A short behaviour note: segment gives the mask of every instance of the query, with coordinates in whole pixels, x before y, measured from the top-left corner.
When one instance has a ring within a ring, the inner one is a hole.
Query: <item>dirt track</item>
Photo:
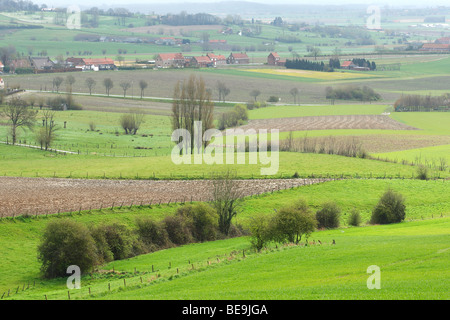
[[[189,201],[204,201],[210,199],[210,182],[205,180],[183,180],[161,181],[125,180],[98,180],[35,178],[22,178],[0,177],[0,217],[10,216],[43,214],[49,214],[61,212],[71,212],[81,210],[98,209],[102,208],[145,204],[152,204]],[[288,180],[278,179],[266,179],[264,180],[246,180],[238,181],[245,195],[258,194],[307,184],[318,183],[317,179],[292,179]]]

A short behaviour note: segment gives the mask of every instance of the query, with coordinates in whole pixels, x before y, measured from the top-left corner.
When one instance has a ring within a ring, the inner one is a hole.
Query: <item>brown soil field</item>
[[[394,120],[387,116],[381,115],[336,115],[332,116],[312,116],[293,118],[264,119],[256,120],[250,120],[248,124],[238,128],[245,130],[254,129],[257,131],[261,129],[266,129],[268,130],[277,129],[281,132],[292,131],[315,130],[348,129],[370,129],[393,130],[419,130],[419,129],[403,124]]]
[[[130,180],[93,180],[46,178],[28,178],[0,177],[0,217],[24,215],[35,215],[67,212],[123,206],[181,202],[196,201],[207,201],[211,199],[211,182],[207,180],[162,180],[158,181]],[[283,189],[322,182],[326,179],[265,179],[261,180],[239,180],[239,186],[245,196],[270,192]]]

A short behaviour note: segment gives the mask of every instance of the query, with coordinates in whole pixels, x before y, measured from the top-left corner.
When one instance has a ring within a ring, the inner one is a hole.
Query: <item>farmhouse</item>
[[[425,43],[419,51],[434,52],[450,52],[450,44],[445,44],[429,43]]]
[[[166,53],[164,54],[158,54],[158,55],[155,60],[155,65],[159,68],[168,68],[173,67],[180,68],[185,66],[185,60],[184,56],[180,53]]]
[[[3,90],[5,86],[4,80],[1,78],[0,79],[0,89]]]
[[[341,66],[341,69],[343,69],[354,70],[352,69],[359,67],[356,65],[351,61],[345,61],[343,62],[342,62],[340,66]]]
[[[71,57],[66,59],[66,65],[71,68],[84,69],[85,67],[85,63],[83,58],[77,58]]]
[[[207,56],[199,56],[195,57],[194,55],[190,61],[190,66],[195,67],[207,67],[211,66],[211,59]]]
[[[84,70],[112,70],[116,68],[116,67],[113,60],[109,58],[104,58],[102,59],[83,59],[85,65]]]
[[[4,66],[2,62],[0,60],[0,72],[3,72]]]
[[[275,52],[271,52],[268,57],[267,60],[268,65],[279,66],[284,66],[286,62],[286,60],[281,60],[280,56]]]
[[[217,55],[212,53],[208,53],[207,55],[211,61],[212,65],[212,66],[217,67],[217,66],[226,65],[227,61],[226,57],[222,55]]]
[[[36,70],[49,70],[53,69],[55,65],[53,61],[51,61],[49,57],[30,57],[30,63],[32,68]]]
[[[249,64],[250,62],[250,60],[247,54],[243,53],[231,53],[229,57],[227,59],[227,63],[230,64]]]

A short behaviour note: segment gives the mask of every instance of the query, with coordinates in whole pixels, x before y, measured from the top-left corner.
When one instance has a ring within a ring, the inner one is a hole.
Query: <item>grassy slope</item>
[[[267,194],[247,199],[236,222],[245,226],[253,216],[272,213],[273,209],[290,204],[300,197],[305,198],[313,209],[317,209],[324,201],[335,200],[343,210],[341,219],[344,226],[349,209],[354,207],[362,211],[363,222],[369,218],[371,209],[376,203],[378,198],[388,186],[405,195],[407,208],[407,221],[418,219],[444,216],[448,217],[450,213],[449,183],[431,181],[407,180],[349,180],[339,181]],[[43,216],[31,219],[11,218],[0,220],[0,268],[2,276],[0,280],[0,292],[15,288],[23,283],[32,282],[39,277],[39,264],[36,258],[36,248],[43,230],[48,221],[65,217],[90,225],[95,225],[104,222],[119,221],[133,227],[136,217],[147,215],[157,219],[174,212],[176,205],[153,206],[153,209],[136,207],[131,210],[125,209],[112,211],[107,209],[90,213],[86,212],[62,215]],[[109,264],[104,268],[133,272],[135,267],[141,272],[150,270],[153,263],[156,269],[164,271],[170,262],[172,262],[172,272],[178,267],[183,272],[188,271],[187,259],[193,263],[204,262],[218,255],[229,253],[234,250],[248,249],[249,242],[243,238],[203,244],[196,244],[180,248],[172,249]],[[65,279],[50,281],[38,281],[35,298],[41,299],[45,293],[51,297],[60,297],[64,293]],[[99,281],[91,281],[90,286],[98,288],[92,292],[104,291],[108,277]],[[320,232],[313,235],[314,239],[324,239],[328,233]],[[120,286],[121,280],[113,277],[114,287]],[[330,237],[340,236],[341,231],[333,231]],[[51,290],[57,290],[53,296],[49,295]],[[372,230],[372,228],[361,228],[361,230]],[[90,281],[89,276],[85,281]],[[365,236],[361,233],[360,238]]]
[[[88,287],[92,289],[93,299],[292,299],[448,299],[450,293],[446,283],[450,280],[447,267],[450,256],[447,243],[450,221],[447,217],[430,220],[403,223],[393,225],[343,229],[315,232],[310,240],[321,240],[324,244],[320,246],[277,248],[258,254],[247,252],[246,258],[242,258],[242,249],[248,249],[248,239],[240,238],[185,246],[114,263],[114,269],[122,274],[105,276],[95,279],[84,277],[81,290],[71,290],[71,299],[88,298]],[[45,283],[12,297],[16,299],[42,299],[45,293],[49,299],[67,299],[67,289],[63,280]],[[368,290],[366,284],[368,276],[366,269],[374,264],[381,268],[381,290]],[[237,250],[232,261],[225,260],[232,250]],[[135,267],[141,273],[137,276],[132,274]],[[128,289],[124,289],[123,277],[126,281]],[[144,278],[144,283],[140,285],[140,277]],[[108,283],[113,291],[108,293]],[[333,239],[337,245],[329,245]],[[151,272],[152,264],[157,272]],[[196,267],[192,271],[191,263]],[[208,260],[213,264],[208,266]],[[107,268],[112,269],[112,263]]]
[[[157,283],[139,290],[127,290],[104,296],[105,299],[448,299],[450,293],[447,284],[450,276],[447,269],[449,258],[448,243],[449,219],[440,219],[434,221],[407,223],[396,225],[319,232],[313,236],[329,243],[332,239],[336,240],[337,246],[328,245],[308,247],[298,247],[250,257],[241,261],[225,264],[170,281]],[[366,269],[372,265],[378,265],[381,270],[381,290],[368,290],[366,284],[368,276]]]

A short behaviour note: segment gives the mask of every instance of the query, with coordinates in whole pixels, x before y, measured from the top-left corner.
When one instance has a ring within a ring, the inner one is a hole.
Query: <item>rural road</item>
[[[75,179],[42,178],[0,177],[0,217],[15,216],[26,214],[32,215],[71,212],[82,210],[98,209],[102,208],[146,204],[170,203],[187,201],[205,201],[211,199],[211,182],[207,180],[94,180]],[[262,179],[260,180],[239,180],[239,185],[246,196],[317,183],[325,181],[316,179]]]

